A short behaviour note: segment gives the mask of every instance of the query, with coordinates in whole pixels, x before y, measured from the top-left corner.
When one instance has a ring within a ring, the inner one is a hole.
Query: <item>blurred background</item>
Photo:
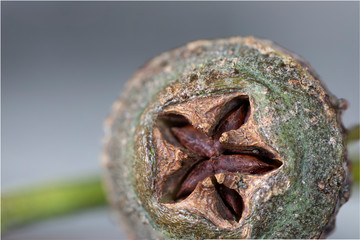
[[[11,191],[49,182],[100,175],[101,169],[99,158],[101,152],[102,124],[124,84],[138,68],[148,60],[162,52],[194,40],[220,38],[251,35],[270,39],[307,59],[322,78],[330,91],[338,97],[348,99],[349,107],[343,116],[344,126],[349,127],[359,123],[359,2],[7,2],[1,1],[1,27],[2,69],[1,95],[2,149],[1,183],[2,191]],[[98,207],[89,210],[40,222],[15,229],[3,235],[3,239],[126,239],[123,233],[110,218],[106,207]],[[359,187],[355,184],[351,200],[340,209],[336,230],[329,238],[359,238]],[[359,141],[350,145],[350,154],[359,155]]]

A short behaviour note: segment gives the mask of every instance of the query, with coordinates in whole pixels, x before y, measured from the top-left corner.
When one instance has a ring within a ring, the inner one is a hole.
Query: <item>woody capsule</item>
[[[103,159],[106,169],[106,186],[109,200],[114,216],[118,218],[130,239],[212,239],[267,238],[323,238],[334,228],[335,218],[340,206],[349,199],[350,179],[344,142],[345,130],[341,121],[341,114],[346,105],[345,101],[337,98],[327,91],[319,77],[305,60],[270,41],[251,37],[234,37],[227,39],[193,41],[182,47],[163,53],[148,62],[129,80],[119,100],[114,103],[112,111],[106,121]]]

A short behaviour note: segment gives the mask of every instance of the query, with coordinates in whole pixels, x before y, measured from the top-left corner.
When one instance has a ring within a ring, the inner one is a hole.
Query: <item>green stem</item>
[[[1,202],[1,226],[2,232],[21,225],[51,217],[58,216],[93,207],[103,205],[105,205],[105,198],[101,183],[101,179],[98,177],[87,179],[71,181],[66,183],[54,184],[49,184],[41,186],[2,193]]]
[[[66,183],[51,184],[25,189],[20,189],[10,192],[2,193],[1,201],[1,228],[3,232],[15,227],[41,220],[51,217],[63,215],[77,211],[99,206],[105,205],[105,198],[100,177],[79,180],[73,180]],[[352,170],[354,181],[357,184],[359,180],[359,155],[357,154],[350,156],[352,164]],[[359,124],[348,130],[347,144],[354,142],[359,140]]]
[[[359,184],[360,180],[360,167],[359,160],[360,162],[359,155],[359,149],[356,150],[358,151],[351,153],[349,153],[349,159],[351,163],[351,168],[353,180],[354,185],[355,184]],[[346,143],[348,146],[354,143],[360,139],[360,126],[359,124],[352,127],[347,130],[347,136]]]
[[[348,144],[352,142],[357,141],[360,139],[360,125],[358,125],[360,124],[356,125],[352,127],[347,130],[347,136],[346,143]]]

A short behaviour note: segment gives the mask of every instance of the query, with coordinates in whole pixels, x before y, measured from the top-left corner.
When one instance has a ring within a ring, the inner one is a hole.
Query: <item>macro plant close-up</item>
[[[3,1],[1,5],[2,23],[2,160],[1,237],[6,240],[41,239],[104,239],[310,239],[317,238],[360,239],[359,192],[359,2],[70,2],[17,2]]]
[[[333,229],[338,208],[349,199],[351,182],[345,144],[346,131],[341,120],[342,113],[346,108],[345,100],[336,98],[324,88],[321,81],[309,64],[304,60],[268,40],[234,37],[234,38],[192,42],[183,47],[164,53],[145,64],[128,83],[124,93],[114,105],[112,113],[107,120],[104,161],[108,169],[108,191],[114,212],[118,210],[133,239],[152,238],[188,239],[271,238],[314,238],[325,237]],[[147,224],[140,220],[146,218]]]

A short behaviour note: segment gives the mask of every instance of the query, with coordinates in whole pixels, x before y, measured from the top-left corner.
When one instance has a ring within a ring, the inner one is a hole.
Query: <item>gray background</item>
[[[359,122],[359,2],[164,2],[2,2],[2,90],[2,169],[1,174],[2,188],[7,189],[61,179],[100,173],[99,155],[101,150],[102,124],[113,102],[119,94],[125,81],[146,61],[162,52],[193,40],[252,35],[271,39],[302,56],[309,61],[335,95],[347,99],[350,105],[344,116],[344,124],[349,127]],[[9,235],[8,239],[53,239],[100,239],[123,238],[108,219],[104,208],[88,213],[42,223],[19,230]],[[359,238],[359,193],[356,188],[350,204],[340,211],[338,229],[333,236],[340,238],[346,237]],[[352,147],[352,151],[358,151],[358,144]]]

